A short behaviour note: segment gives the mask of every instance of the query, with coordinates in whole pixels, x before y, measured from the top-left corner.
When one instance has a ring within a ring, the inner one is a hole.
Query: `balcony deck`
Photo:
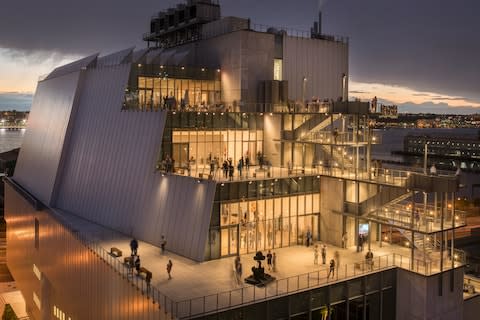
[[[411,173],[410,171],[401,170],[372,168],[369,172],[365,170],[360,170],[356,171],[351,168],[342,168],[342,164],[336,162],[329,166],[325,165],[321,163],[313,168],[311,167],[294,167],[290,169],[285,167],[269,166],[265,166],[261,169],[258,165],[242,169],[242,174],[241,176],[235,166],[234,175],[231,177],[220,168],[210,171],[210,166],[199,166],[195,169],[193,168],[189,171],[186,169],[181,169],[174,173],[169,173],[159,170],[163,174],[173,174],[193,177],[199,179],[209,179],[217,181],[219,183],[244,182],[271,179],[296,178],[300,178],[304,176],[330,177],[362,182],[400,187],[405,187],[407,179]]]

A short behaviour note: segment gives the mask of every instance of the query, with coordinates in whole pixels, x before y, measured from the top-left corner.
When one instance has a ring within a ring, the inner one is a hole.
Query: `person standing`
[[[357,248],[357,252],[363,251],[363,236],[360,232],[358,236]]]
[[[238,162],[237,167],[238,173],[240,178],[242,178],[243,162],[243,156]]]
[[[268,250],[267,257],[267,262],[268,270],[271,271],[272,269],[272,254],[270,250]]]
[[[307,230],[306,237],[306,243],[307,249],[310,245],[312,236],[310,230]]]
[[[233,181],[234,172],[234,168],[232,164],[229,164],[228,168],[229,180],[232,181]]]
[[[136,256],[137,255],[138,245],[138,241],[134,238],[133,238],[130,243],[131,253],[132,256]]]
[[[227,179],[228,172],[229,166],[227,160],[224,160],[222,167],[223,168],[224,178]]]
[[[333,279],[335,275],[335,260],[333,259],[331,259],[330,262],[329,272],[327,276],[327,279],[331,277],[330,276],[331,274]]]
[[[169,280],[172,279],[171,274],[171,272],[173,264],[171,260],[169,259],[168,263],[167,264],[166,269],[168,274],[168,278]]]
[[[161,254],[163,255],[165,251],[166,243],[167,243],[164,235],[162,235],[161,238],[161,244],[160,242],[161,250]]]
[[[318,245],[315,245],[314,248],[314,265],[318,265],[318,258],[319,254],[318,249]]]
[[[325,244],[324,243],[321,250],[322,260],[322,264],[326,264],[326,249],[327,249]]]
[[[140,271],[141,262],[140,261],[140,257],[138,256],[137,255],[134,263],[135,267],[135,268],[137,272],[138,275]]]

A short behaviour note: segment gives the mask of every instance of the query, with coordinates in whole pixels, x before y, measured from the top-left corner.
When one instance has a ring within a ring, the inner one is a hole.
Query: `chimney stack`
[[[318,30],[317,34],[320,35],[322,34],[322,14],[321,10],[319,10],[318,17]]]

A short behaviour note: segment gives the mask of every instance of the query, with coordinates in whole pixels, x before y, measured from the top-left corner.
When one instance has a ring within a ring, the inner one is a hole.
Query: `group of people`
[[[139,246],[138,241],[135,237],[130,241],[131,257],[128,267],[136,270],[138,275],[140,274],[141,264],[140,256],[138,254],[138,248]],[[164,255],[167,242],[165,237],[166,236],[162,235],[160,245],[162,255]],[[169,280],[172,279],[171,274],[173,263],[169,258],[166,268]],[[148,271],[145,279],[147,283],[147,288],[149,288],[151,280],[152,274]]]
[[[335,269],[339,267],[340,261],[340,255],[338,251],[334,251],[334,256],[329,262],[329,271],[327,276],[327,280],[330,276],[334,277],[335,275]],[[321,248],[322,265],[326,265],[327,255],[327,248],[325,244],[323,244]],[[314,265],[319,265],[318,260],[319,254],[318,245],[314,245]]]
[[[138,241],[134,238],[130,241],[131,255],[130,263],[129,267],[135,267],[137,274],[139,274],[141,265],[140,258],[140,257],[138,254]]]
[[[223,176],[226,180],[227,178],[231,181],[233,180],[235,167],[232,158],[227,158],[229,159],[224,160],[223,165],[222,163]],[[243,174],[244,169],[246,170],[246,174],[248,178],[248,174],[250,165],[250,160],[247,154],[244,158],[243,155],[238,161],[236,166],[238,173],[238,175],[241,179]],[[210,172],[210,174],[213,174],[214,169],[215,170],[214,166],[211,165]]]
[[[174,169],[175,161],[168,153],[165,158],[162,160],[161,165],[161,170],[162,170],[168,173],[170,172],[174,172]]]
[[[359,233],[358,238],[357,248],[357,252],[360,252],[364,250],[364,244],[367,240],[367,235],[365,235],[361,233]]]

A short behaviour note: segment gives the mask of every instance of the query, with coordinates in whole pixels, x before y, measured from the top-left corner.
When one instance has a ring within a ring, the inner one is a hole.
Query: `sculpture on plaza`
[[[261,262],[266,259],[265,258],[265,257],[261,251],[258,251],[254,257],[252,258],[258,263],[258,267],[253,266],[252,269],[252,275],[244,279],[246,283],[255,285],[259,287],[262,287],[275,280],[275,278],[268,274],[264,272],[264,267],[263,269]]]

